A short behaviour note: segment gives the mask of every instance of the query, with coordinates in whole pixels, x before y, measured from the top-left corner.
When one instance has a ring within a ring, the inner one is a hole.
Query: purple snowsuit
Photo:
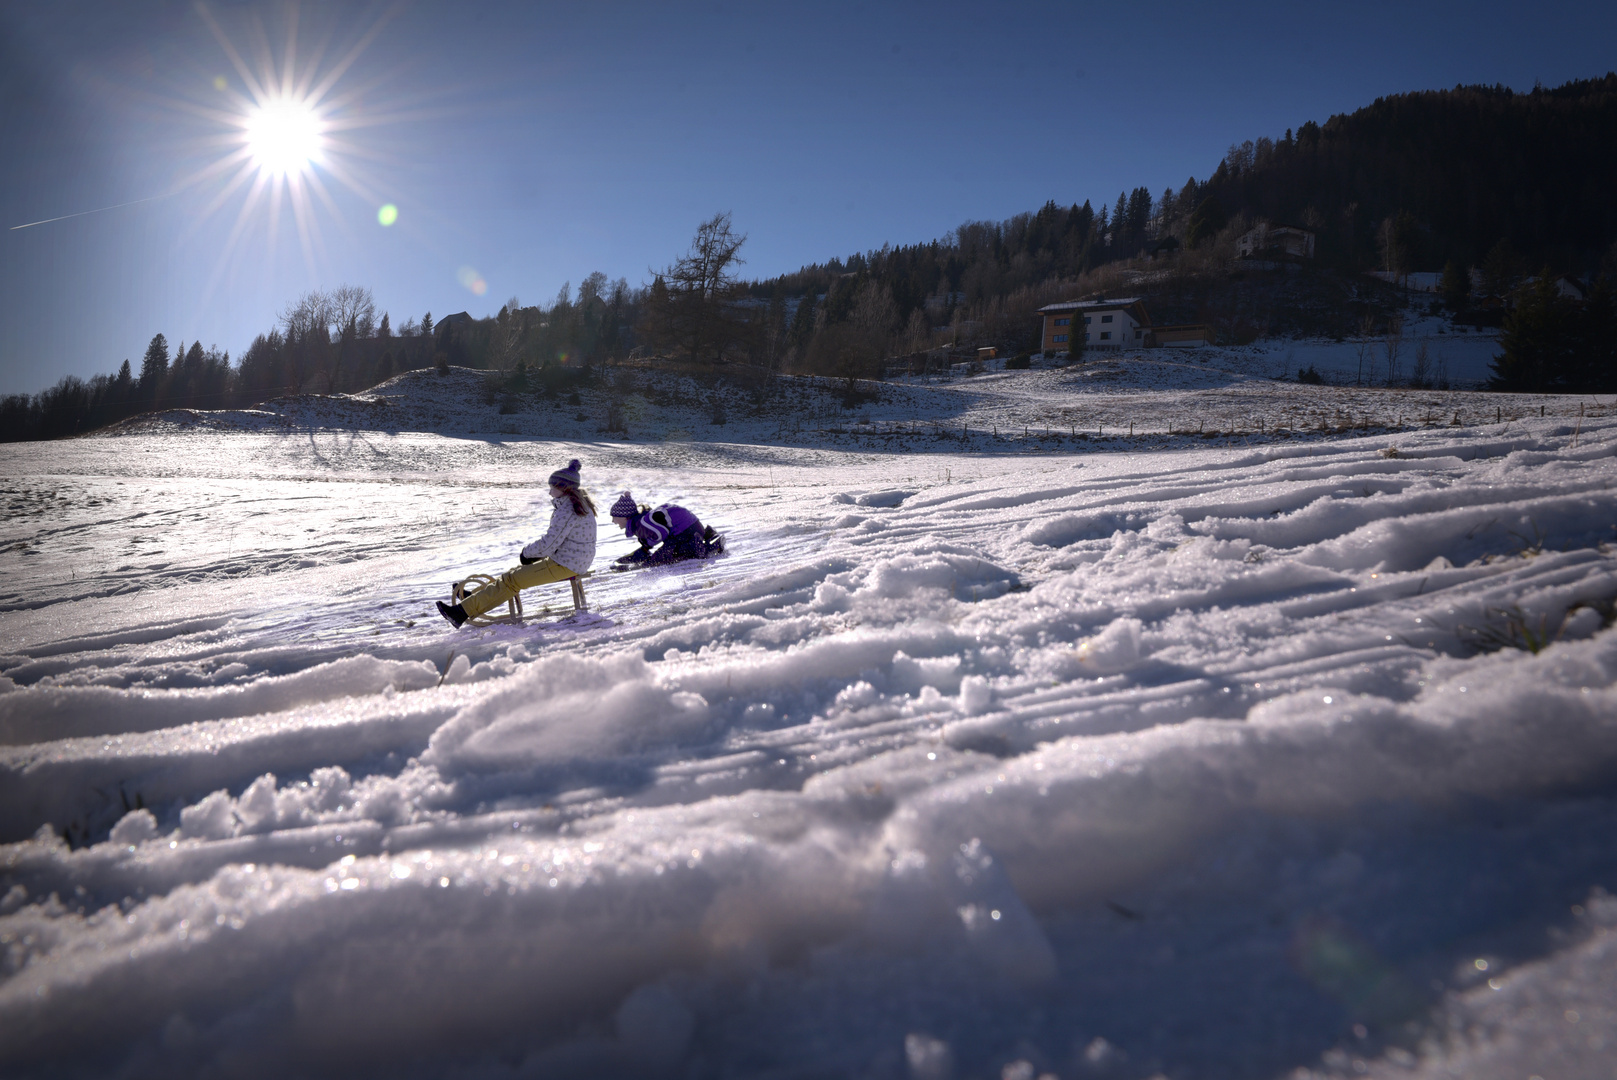
[[[627,519],[625,530],[627,536],[640,542],[641,548],[617,561],[637,564],[656,565],[694,558],[705,558],[709,552],[703,526],[699,519],[688,510],[673,504],[666,504],[644,513],[636,512]]]

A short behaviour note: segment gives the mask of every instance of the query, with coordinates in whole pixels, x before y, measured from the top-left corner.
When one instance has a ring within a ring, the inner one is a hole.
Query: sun
[[[342,187],[376,210],[379,224],[391,226],[397,219],[396,205],[379,190],[383,184],[364,164],[386,159],[360,137],[363,130],[413,117],[420,105],[380,93],[389,77],[378,73],[356,81],[350,70],[393,14],[392,8],[371,23],[349,26],[350,43],[333,53],[334,28],[317,35],[311,59],[300,59],[297,4],[288,6],[285,44],[276,50],[255,14],[244,15],[249,54],[239,51],[206,2],[194,8],[213,33],[236,76],[219,74],[177,105],[201,118],[209,131],[198,138],[205,160],[180,184],[206,194],[193,219],[199,224],[239,198],[235,220],[217,255],[220,274],[250,237],[262,228],[266,255],[273,262],[283,212],[290,209],[306,267],[312,275],[325,255],[320,207],[340,226],[347,227],[333,191]]]
[[[276,178],[305,174],[322,159],[324,124],[318,112],[309,102],[290,99],[278,99],[255,105],[245,117],[243,136],[247,150],[262,176]]]

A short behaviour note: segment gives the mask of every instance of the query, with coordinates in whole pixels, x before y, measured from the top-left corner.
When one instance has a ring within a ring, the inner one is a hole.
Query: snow
[[[1599,400],[1280,384],[1258,352],[1206,351],[885,387],[879,400],[845,411],[837,385],[794,379],[774,399],[662,377],[502,415],[483,401],[477,373],[411,373],[359,398],[289,400],[259,411],[150,418],[103,437],[3,447],[8,513],[0,541],[0,1058],[7,1076],[855,1076],[896,1077],[1604,1076],[1617,1035],[1617,854],[1616,420]],[[729,554],[706,562],[618,575],[603,568],[627,544],[605,521],[586,614],[558,587],[526,597],[527,622],[454,632],[431,608],[458,574],[503,569],[549,515],[543,477],[575,455],[594,494],[681,501],[727,534]],[[608,392],[644,400],[627,437],[596,432]],[[708,423],[711,394],[725,395],[729,424]]]

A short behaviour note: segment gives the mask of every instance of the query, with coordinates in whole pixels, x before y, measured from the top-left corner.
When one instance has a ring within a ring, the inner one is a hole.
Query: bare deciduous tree
[[[326,392],[338,391],[343,362],[355,339],[372,337],[375,332],[375,303],[369,288],[344,284],[329,292],[314,290],[307,292],[281,314],[280,321],[285,330],[287,342],[295,357],[293,366],[300,384],[307,375],[321,375]],[[332,346],[333,335],[337,340],[336,348]]]
[[[1355,385],[1359,386],[1364,384],[1366,366],[1372,359],[1376,327],[1374,315],[1367,312],[1358,321],[1355,343],[1358,361],[1358,368]]]
[[[1418,342],[1413,361],[1413,368],[1411,378],[1411,386],[1418,388],[1426,388],[1431,385],[1433,368],[1429,340],[1426,336],[1422,336]]]
[[[281,313],[280,321],[289,340],[303,341],[313,336],[317,330],[325,332],[329,342],[329,327],[332,321],[330,298],[320,290],[312,290],[301,297],[291,306]]]
[[[747,237],[733,232],[730,213],[721,212],[699,226],[690,250],[662,273],[668,290],[674,343],[694,361],[720,358],[733,330],[727,308],[735,290],[734,268],[742,264],[739,252]]]
[[[1387,363],[1387,387],[1395,386],[1397,380],[1399,360],[1403,339],[1403,318],[1395,315],[1389,319],[1383,342]]]
[[[371,337],[374,331],[375,303],[370,290],[364,287],[344,284],[339,286],[328,295],[329,309],[328,316],[333,333],[342,337],[351,338]]]
[[[905,330],[904,347],[907,352],[922,352],[930,346],[932,334],[930,324],[923,307],[918,307],[912,311]]]
[[[871,279],[864,282],[855,296],[849,321],[865,338],[869,347],[878,354],[885,352],[898,323],[898,310],[888,286]]]

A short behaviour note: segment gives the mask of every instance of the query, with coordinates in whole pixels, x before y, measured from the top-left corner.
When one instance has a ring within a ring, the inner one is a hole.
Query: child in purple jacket
[[[698,518],[685,508],[672,504],[665,504],[652,509],[644,505],[637,505],[629,492],[624,492],[609,509],[614,524],[625,530],[626,537],[639,541],[640,546],[636,550],[615,560],[613,570],[620,570],[639,565],[660,565],[688,559],[697,559],[724,552],[723,538],[710,526],[704,527]]]

